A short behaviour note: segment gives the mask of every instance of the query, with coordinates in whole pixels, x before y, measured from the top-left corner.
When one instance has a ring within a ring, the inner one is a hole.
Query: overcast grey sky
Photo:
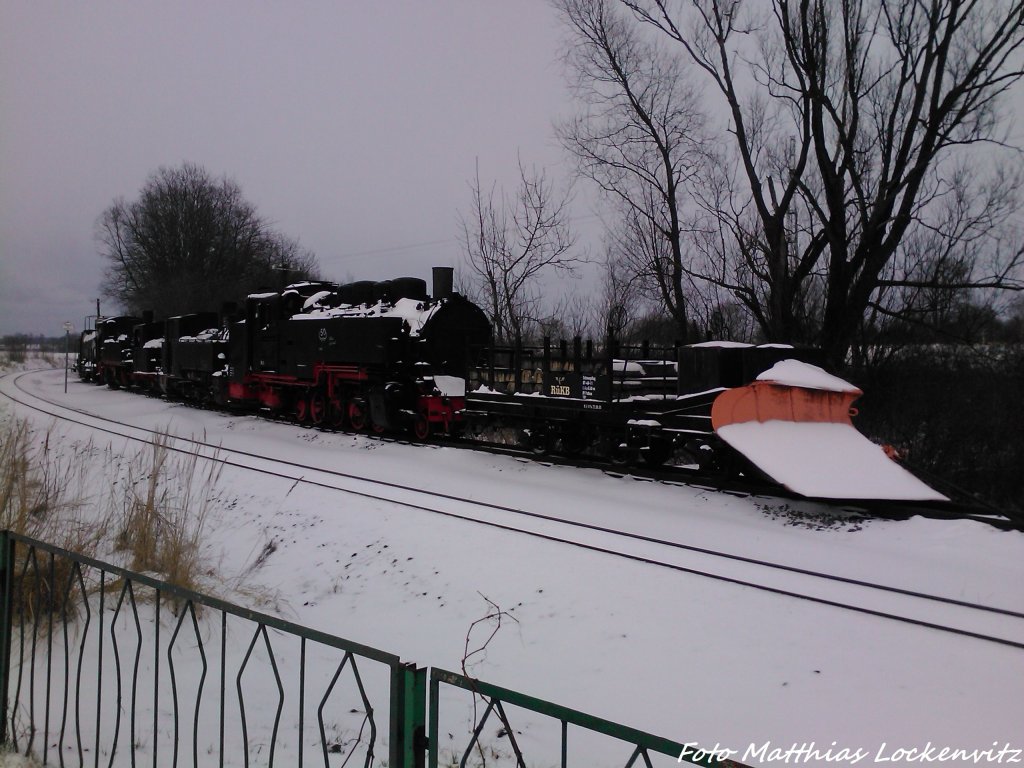
[[[552,120],[571,111],[559,56],[562,29],[546,0],[401,0],[294,2],[111,0],[70,1],[0,0],[0,331],[58,334],[65,319],[80,327],[84,316],[93,312],[103,267],[94,236],[96,218],[118,196],[134,199],[151,171],[189,161],[238,181],[246,197],[280,230],[317,254],[326,279],[377,279],[409,274],[427,277],[430,265],[458,262],[458,210],[466,210],[476,157],[483,177],[514,186],[517,154],[560,179],[568,177],[566,158],[553,138]],[[579,200],[574,211],[585,224],[591,210]]]

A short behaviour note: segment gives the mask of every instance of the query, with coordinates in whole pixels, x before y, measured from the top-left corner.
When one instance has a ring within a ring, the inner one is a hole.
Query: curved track
[[[423,513],[440,515],[581,548],[748,588],[1017,648],[1024,649],[1024,613],[999,607],[784,564],[504,505],[485,502],[335,470],[307,466],[297,462],[224,447],[194,438],[173,437],[167,445],[170,450],[193,453],[228,466],[386,502]],[[20,382],[24,376],[41,371],[29,371],[0,377],[0,393],[26,409],[99,432],[147,443],[152,440],[152,431],[56,403],[29,392]]]

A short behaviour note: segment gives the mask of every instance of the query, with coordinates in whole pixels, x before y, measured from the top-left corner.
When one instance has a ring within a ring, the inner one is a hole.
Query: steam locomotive
[[[578,339],[537,349],[496,347],[485,312],[454,290],[452,268],[434,268],[432,294],[420,278],[348,283],[302,282],[282,290],[249,295],[242,309],[227,304],[220,313],[198,313],[155,321],[151,316],[103,318],[81,336],[78,376],[114,387],[132,387],[205,405],[267,412],[315,426],[356,431],[405,432],[422,441],[434,434],[508,435],[539,453],[594,454],[622,463],[642,461],[656,466],[679,454],[707,469],[756,472],[804,496],[847,499],[941,500],[945,498],[909,474],[852,427],[852,403],[862,392],[818,367],[819,352],[783,346],[712,342],[663,351],[625,348],[610,336],[599,349]]]

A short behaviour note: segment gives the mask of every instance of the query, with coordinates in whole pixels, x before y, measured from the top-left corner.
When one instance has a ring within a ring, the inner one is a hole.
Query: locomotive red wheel
[[[328,402],[328,422],[329,426],[335,429],[341,429],[344,425],[346,409],[341,401],[335,399]]]
[[[376,422],[372,423],[372,429],[375,434],[383,434],[386,430],[385,426]]]
[[[367,424],[367,416],[362,404],[356,401],[351,401],[348,406],[348,421],[353,431],[360,431],[366,428]]]
[[[416,418],[412,426],[412,431],[415,438],[420,441],[423,441],[427,440],[430,434],[430,423],[424,415],[420,414]]]
[[[328,411],[327,402],[323,393],[318,391],[313,393],[309,399],[309,413],[310,419],[313,425],[318,426],[322,425],[326,419]]]
[[[308,421],[310,413],[309,403],[305,397],[299,397],[295,403],[295,418],[298,423],[303,424]]]

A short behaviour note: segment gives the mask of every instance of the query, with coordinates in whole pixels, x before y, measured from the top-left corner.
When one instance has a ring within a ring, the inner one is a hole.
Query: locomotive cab
[[[140,318],[132,316],[123,316],[102,319],[97,322],[96,348],[97,358],[96,374],[98,379],[113,389],[129,385],[131,379],[133,354],[132,343],[133,328],[141,322]]]

